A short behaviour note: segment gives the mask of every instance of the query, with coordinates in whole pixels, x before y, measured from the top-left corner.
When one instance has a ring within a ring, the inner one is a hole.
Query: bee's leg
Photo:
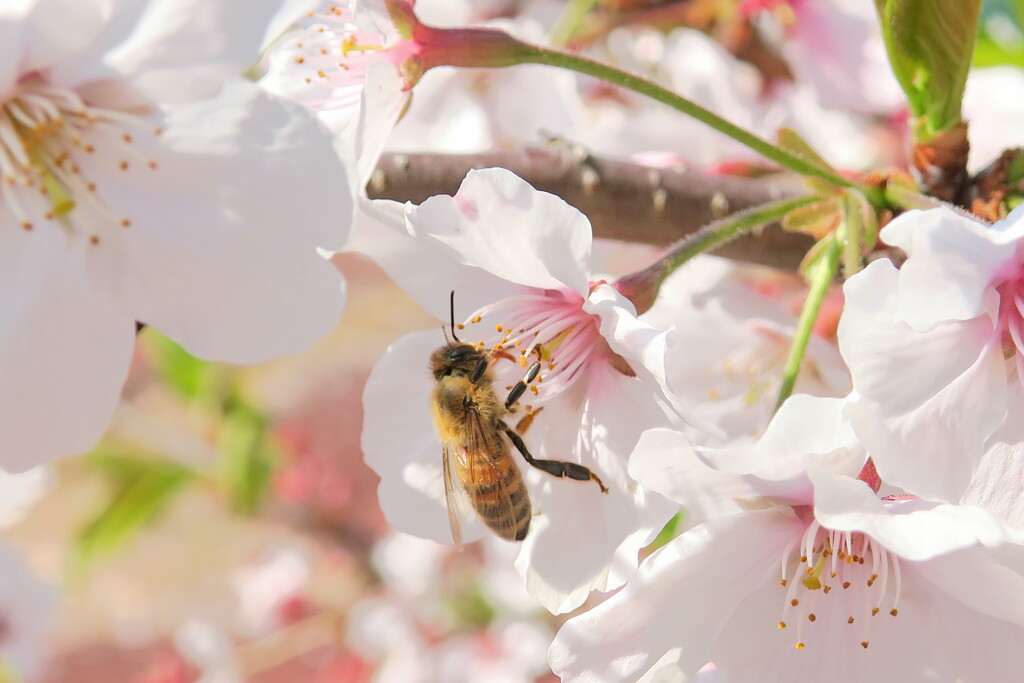
[[[585,481],[593,480],[599,487],[604,494],[609,492],[599,477],[588,468],[579,464],[565,461],[535,459],[529,452],[520,435],[503,422],[499,422],[500,426],[518,450],[529,464],[555,477],[560,478],[566,477],[574,480]]]
[[[506,410],[510,410],[513,405],[518,401],[526,390],[528,385],[536,378],[539,373],[541,367],[540,362],[534,362],[528,369],[523,379],[516,383],[511,390],[506,400],[505,405]]]
[[[479,360],[471,375],[470,380],[474,384],[479,381],[486,371],[489,365],[489,360],[485,357]]]

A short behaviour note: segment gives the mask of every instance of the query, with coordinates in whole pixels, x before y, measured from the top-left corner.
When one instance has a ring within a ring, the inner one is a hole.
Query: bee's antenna
[[[454,300],[455,292],[453,289],[450,294],[450,318],[451,334],[455,341],[461,343],[461,340],[457,336],[455,331],[456,329],[454,315]]]

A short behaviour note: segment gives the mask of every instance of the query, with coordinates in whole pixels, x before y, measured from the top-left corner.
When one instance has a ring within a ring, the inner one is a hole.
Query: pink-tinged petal
[[[371,258],[425,310],[441,321],[448,321],[450,316],[450,292],[455,291],[455,321],[465,320],[470,313],[496,301],[522,293],[524,288],[474,266],[461,263],[448,247],[433,240],[418,237],[407,228],[406,219],[407,205],[387,200],[362,200],[356,213],[352,233],[345,250],[363,254]]]
[[[434,196],[410,210],[408,220],[416,234],[432,238],[450,247],[464,263],[471,263],[500,277],[518,284],[543,289],[571,289],[585,296],[588,290],[591,229],[585,216],[555,195],[535,190],[532,186],[505,169],[470,170],[455,196]]]
[[[416,85],[414,101],[388,137],[387,148],[392,152],[464,154],[475,153],[500,148],[493,136],[487,110],[478,93],[467,86],[468,80],[479,77],[477,71],[442,66],[430,69]]]
[[[21,74],[45,70],[88,49],[103,33],[106,25],[116,13],[111,0],[36,0],[21,23],[24,51],[16,63]]]
[[[10,89],[15,85],[21,73],[20,59],[25,49],[23,45],[25,38],[24,17],[28,11],[30,3],[27,1],[19,4],[7,3],[0,5],[0,97],[5,97]]]
[[[916,566],[926,580],[972,610],[983,615],[1019,626],[1024,626],[1024,551],[1018,543],[994,548],[970,548],[954,553],[938,556]]]
[[[665,429],[651,429],[642,434],[629,460],[628,472],[630,476],[651,491],[655,491],[685,507],[690,515],[699,520],[735,513],[755,507],[759,501],[764,508],[774,503],[768,499],[771,491],[755,478],[714,470],[698,457],[694,448],[685,435],[675,430]]]
[[[638,551],[650,542],[680,507],[657,494],[636,485],[628,476],[622,454],[632,449],[645,425],[664,423],[665,417],[649,387],[635,378],[627,378],[608,366],[592,371],[587,380],[586,403],[564,396],[545,405],[536,434],[532,428],[525,438],[527,444],[544,444],[533,456],[580,462],[594,471],[611,491],[603,495],[595,483],[553,478],[545,474],[527,472],[535,516],[515,566],[524,577],[528,591],[553,613],[564,613],[580,606],[592,590],[609,591],[622,585],[636,569]],[[534,469],[523,463],[523,471]]]
[[[923,211],[917,210],[904,213],[887,225],[880,234],[884,241],[905,251],[909,257],[901,268],[897,289],[895,319],[920,332],[926,332],[947,321],[972,319],[987,312],[985,294],[1003,265],[1015,257],[1015,244],[997,242],[998,233],[976,221],[945,208]]]
[[[344,300],[344,283],[336,269],[316,252],[318,247],[338,247],[346,238],[351,207],[344,170],[311,115],[296,106],[274,101],[254,85],[240,82],[228,86],[215,101],[178,108],[168,116],[166,133],[154,143],[145,135],[138,142],[140,153],[155,161],[156,169],[145,168],[145,161],[131,162],[127,170],[85,169],[98,179],[98,192],[112,208],[131,221],[130,227],[107,225],[96,229],[102,240],[89,253],[92,280],[134,318],[156,327],[195,354],[209,360],[251,363],[302,350],[337,326]],[[86,221],[88,207],[74,209]]]
[[[883,480],[924,498],[955,502],[960,498],[983,451],[983,443],[1005,418],[1007,385],[1005,365],[999,343],[992,343],[992,324],[987,315],[967,321],[945,323],[923,334],[896,320],[894,292],[900,276],[890,262],[879,259],[845,284],[846,306],[838,331],[841,350],[851,369],[855,391],[846,410],[855,431],[868,449]]]
[[[380,505],[390,525],[401,532],[444,543],[452,542],[444,493],[441,445],[433,423],[429,404],[434,382],[427,368],[428,355],[444,342],[440,331],[430,330],[404,336],[388,347],[369,376],[363,394],[364,420],[361,445],[366,462],[381,478],[378,493]],[[462,526],[464,541],[469,542],[483,536],[484,528],[467,509]]]
[[[566,622],[556,636],[548,653],[552,669],[567,683],[609,683],[613,681],[635,681],[673,648],[680,648],[678,664],[688,675],[694,674],[710,660],[712,647],[736,608],[751,592],[768,593],[764,585],[778,570],[778,560],[787,544],[801,533],[804,526],[797,518],[774,511],[759,511],[728,516],[690,530],[650,556],[625,588],[602,604]]]
[[[846,404],[844,399],[824,398],[796,394],[786,400],[772,419],[762,437],[751,445],[722,449],[700,448],[697,453],[710,466],[719,471],[751,475],[771,485],[776,495],[801,500],[807,489],[806,456],[821,456],[827,459],[832,470],[856,477],[867,457],[843,414]]]
[[[903,558],[914,561],[921,561],[977,544],[993,546],[1016,539],[1018,535],[982,508],[966,505],[939,504],[918,499],[882,502],[865,482],[835,473],[815,463],[808,463],[808,472],[814,486],[815,517],[824,527],[838,531],[860,531],[882,544],[888,550]]]
[[[890,621],[912,618],[914,623],[902,624],[901,636],[905,637],[916,631],[927,640],[928,648],[910,650],[919,653],[916,658],[928,664],[938,675],[933,674],[933,680],[990,681],[994,683],[1013,683],[1020,680],[1020,669],[1015,658],[1007,654],[1017,652],[1024,637],[1022,626],[1024,614],[1024,580],[1020,561],[1008,567],[1004,559],[994,557],[993,551],[972,548],[907,567],[904,573],[904,586],[912,586],[919,597],[902,602],[899,617]]]
[[[712,446],[746,444],[762,434],[774,413],[779,381],[796,323],[796,314],[786,308],[786,298],[798,292],[799,281],[779,276],[765,280],[762,272],[753,279],[750,270],[707,255],[694,260],[667,280],[655,305],[641,317],[659,329],[675,328],[670,335],[671,349],[667,353],[669,383],[676,394],[727,433],[726,439],[713,439],[694,430],[687,431],[698,444]],[[844,396],[850,391],[850,377],[836,345],[814,335],[810,341],[795,392],[820,396]],[[776,290],[768,297],[757,285]]]
[[[23,231],[7,212],[0,211],[0,310],[0,456],[0,466],[9,471],[23,471],[45,461],[83,453],[93,447],[106,428],[118,400],[131,358],[135,331],[134,321],[114,306],[90,285],[82,268],[82,254],[74,251],[75,245],[56,224],[40,226],[31,231]]]
[[[293,22],[304,12],[300,7],[282,8],[280,0],[147,0],[146,4],[129,9],[122,5],[120,15],[131,16],[130,30],[120,34],[108,31],[90,50],[96,54],[90,60],[72,61],[61,65],[62,83],[73,84],[94,76],[94,72],[101,64],[132,80],[133,85],[161,104],[179,104],[214,97],[225,81],[243,74],[258,58],[260,47],[266,40],[272,20]]]
[[[870,3],[845,2],[840,0],[831,2],[793,3],[797,17],[793,29],[794,37],[783,42],[783,52],[795,74],[797,82],[810,84],[818,94],[819,99],[825,106],[868,114],[888,114],[905,107],[905,99],[889,65],[874,8]]]
[[[1008,417],[989,439],[986,445],[986,450],[980,461],[969,486],[961,502],[982,507],[1008,523],[1024,527],[1024,421],[1017,416],[1024,415],[1024,389],[1019,382],[1010,382],[1008,397]]]
[[[366,186],[376,166],[390,132],[409,104],[411,93],[404,89],[402,79],[397,70],[389,63],[376,63],[369,68],[360,98],[360,103],[354,119],[346,124],[341,137],[344,151],[343,155],[349,165],[350,175],[354,178],[353,189],[359,196],[365,196]],[[333,126],[331,130],[341,130]]]
[[[679,349],[671,348],[673,339],[667,331],[659,330],[636,316],[635,307],[611,285],[602,284],[593,288],[583,305],[583,311],[599,316],[601,333],[613,351],[619,354],[633,366],[637,360],[640,364],[633,368],[639,377],[659,387],[663,396],[689,425],[707,434],[721,438],[726,436],[716,425],[682,402],[670,389],[667,377],[666,360],[670,353],[678,353]]]
[[[774,581],[751,592],[733,613],[710,653],[722,681],[835,681],[841,683],[862,683],[866,681],[956,681],[946,662],[945,655],[933,645],[915,613],[923,587],[910,579],[911,566],[904,563],[904,578],[898,618],[882,612],[875,616],[861,616],[865,606],[846,598],[848,594],[838,587],[826,596],[818,591],[801,599],[801,609],[817,614],[814,622],[802,617],[799,622],[789,621],[783,630],[777,626],[786,603],[786,589]],[[847,620],[852,613],[857,615],[853,624]],[[795,648],[797,642],[805,643],[803,649]],[[938,622],[946,622],[946,616],[937,617]]]

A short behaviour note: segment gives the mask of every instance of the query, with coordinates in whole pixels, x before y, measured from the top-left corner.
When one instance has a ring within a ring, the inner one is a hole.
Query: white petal
[[[648,387],[635,378],[628,378],[608,367],[590,373],[582,414],[568,405],[572,396],[559,397],[564,411],[552,400],[538,419],[537,432],[530,431],[526,439],[528,447],[542,446],[533,456],[580,462],[595,471],[611,491],[603,496],[595,482],[580,482],[530,473],[531,491],[536,516],[515,566],[525,578],[528,591],[553,613],[563,613],[578,607],[592,590],[610,591],[625,582],[636,568],[638,554],[678,510],[678,506],[659,495],[635,485],[626,474],[626,463],[621,455],[632,448],[645,426],[666,422]],[[543,431],[545,425],[548,431],[561,430],[576,442],[561,451]]]
[[[62,60],[75,58],[84,51],[101,35],[106,25],[112,18],[113,6],[111,0],[36,0],[22,24],[24,52],[17,63],[21,74],[47,70]]]
[[[855,393],[846,411],[859,438],[864,442],[883,480],[925,498],[956,502],[969,483],[974,466],[982,455],[984,441],[1001,423],[1006,413],[1006,372],[1000,346],[992,341],[992,325],[987,315],[964,322],[947,322],[923,334],[896,320],[894,296],[899,275],[890,263],[879,259],[845,284],[846,306],[839,328],[840,347],[852,371]]]
[[[381,478],[378,493],[380,505],[390,525],[401,532],[444,543],[452,542],[444,493],[442,463],[442,448],[432,422],[430,400],[434,382],[428,371],[427,363],[430,353],[444,342],[440,331],[430,330],[404,336],[388,347],[368,378],[363,394],[364,420],[361,445],[366,462]],[[471,542],[485,533],[482,524],[467,515],[462,524],[464,541]]]
[[[815,518],[825,527],[839,531],[861,531],[901,557],[915,561],[925,560],[963,548],[979,544],[993,546],[1015,539],[1018,535],[981,508],[965,505],[949,505],[920,500],[881,501],[866,483],[846,476],[839,476],[811,462],[808,471],[814,486]]]
[[[971,319],[985,312],[984,295],[1003,264],[1015,257],[1015,244],[996,241],[998,233],[973,220],[945,208],[909,211],[896,218],[881,231],[881,239],[902,249],[909,255],[900,272],[895,319],[909,325],[917,331],[925,332],[946,321]]]
[[[511,282],[542,289],[563,289],[567,287],[585,296],[588,290],[591,229],[585,216],[555,195],[539,191],[506,169],[494,168],[469,172],[455,196],[435,196],[409,211],[409,223],[417,234],[431,237],[448,246],[466,263],[475,265]]]
[[[913,653],[936,671],[935,680],[992,681],[998,683],[1018,681],[1021,673],[1014,657],[1008,657],[1006,653],[1015,652],[1024,636],[1021,619],[1024,609],[1021,567],[1019,562],[1012,568],[993,558],[990,551],[971,549],[936,558],[930,561],[907,567],[903,584],[919,595],[902,602],[898,621],[909,618],[914,622],[903,625],[901,635],[916,631],[927,639],[927,648],[905,650]]]
[[[970,485],[961,502],[982,507],[1007,522],[1024,528],[1024,422],[1018,417],[1024,413],[1024,388],[1019,381],[1009,384],[1008,418],[992,435],[986,445],[986,451],[973,475]]]
[[[112,46],[104,61],[121,73],[131,77],[135,86],[161,104],[177,104],[213,97],[225,81],[238,76],[258,61],[260,47],[265,41],[272,19],[282,11],[281,0],[148,0],[125,40]],[[292,8],[291,22],[302,13]]]
[[[474,266],[462,263],[450,248],[431,239],[415,235],[407,229],[405,217],[408,206],[387,200],[364,200],[359,203],[351,238],[346,246],[346,251],[361,253],[371,258],[425,310],[441,321],[449,321],[449,292],[455,291],[455,321],[465,320],[473,311],[494,302],[523,292],[524,288]]]
[[[225,89],[217,100],[172,111],[161,145],[144,150],[157,160],[158,169],[133,169],[97,182],[107,201],[132,220],[131,227],[108,226],[102,233],[102,242],[90,252],[91,278],[132,316],[159,329],[197,355],[209,360],[251,363],[302,350],[337,326],[344,300],[344,283],[334,267],[317,253],[317,247],[338,247],[346,237],[351,206],[344,170],[323,137],[315,120],[301,108],[274,101],[253,85],[239,82]]]
[[[104,295],[91,287],[83,271],[82,255],[73,251],[76,246],[59,225],[46,223],[26,233],[9,214],[0,210],[0,325],[0,443],[0,466],[9,471],[21,471],[55,458],[80,454],[92,448],[105,430],[118,400],[131,358],[135,332],[134,321],[111,304]]]
[[[346,160],[350,165],[350,175],[357,179],[354,183],[354,188],[360,196],[365,195],[365,187],[378,163],[380,155],[392,129],[408,105],[411,93],[403,88],[402,78],[390,63],[372,64],[367,73],[354,121],[348,122],[342,134]]]
[[[806,490],[806,455],[828,456],[831,469],[853,476],[858,474],[866,458],[849,424],[844,419],[845,400],[796,394],[786,400],[775,415],[761,438],[748,446],[720,449],[701,448],[697,451],[709,465],[720,471],[752,475],[781,487],[779,493],[792,487],[793,493]]]
[[[636,316],[635,309],[629,301],[610,285],[602,284],[593,288],[583,305],[583,311],[600,316],[600,332],[613,350],[628,361],[638,361],[642,367],[632,367],[638,376],[660,389],[661,395],[689,425],[710,435],[724,438],[725,434],[714,424],[686,405],[670,390],[667,377],[666,362],[673,339],[668,332],[659,330]],[[673,348],[672,353],[679,353],[679,349]]]
[[[548,655],[553,670],[567,683],[609,683],[613,681],[635,681],[673,648],[680,648],[679,663],[688,676],[694,674],[710,660],[711,649],[734,609],[751,592],[768,592],[764,584],[778,569],[777,561],[789,541],[801,533],[804,526],[798,519],[769,510],[733,515],[690,530],[649,557],[626,587],[601,605],[566,622],[556,636]]]
[[[1019,544],[993,548],[969,548],[959,552],[939,556],[917,566],[918,570],[932,583],[966,606],[985,615],[1020,626],[1024,626],[1024,551]]]
[[[883,612],[873,617],[857,618],[854,624],[848,623],[848,616],[864,608],[850,602],[840,590],[826,596],[816,592],[801,599],[802,609],[812,609],[818,618],[813,623],[801,617],[801,623],[788,623],[784,630],[777,627],[785,603],[786,589],[774,581],[751,593],[732,614],[710,654],[718,669],[719,680],[734,682],[759,681],[818,681],[824,678],[841,683],[861,683],[866,680],[889,681],[955,681],[945,663],[943,653],[933,646],[909,603],[919,595],[922,582],[910,579],[906,568],[899,616],[895,618]],[[798,651],[794,646],[797,641],[805,642],[806,648]],[[936,615],[937,621],[945,621],[945,616]],[[808,600],[814,600],[813,608],[808,607]],[[936,670],[947,674],[937,677]],[[866,650],[860,643],[869,642]]]

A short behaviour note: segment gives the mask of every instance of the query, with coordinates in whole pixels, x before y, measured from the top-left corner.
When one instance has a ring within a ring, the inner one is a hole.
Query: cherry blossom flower
[[[754,440],[762,434],[771,417],[806,287],[799,278],[764,268],[740,265],[716,257],[703,255],[686,264],[664,282],[654,305],[643,318],[658,329],[675,328],[676,347],[681,351],[670,355],[666,360],[669,385],[673,391],[723,431],[721,437],[691,427],[683,430],[697,444],[711,446],[736,445]],[[850,390],[850,377],[834,340],[817,334],[811,337],[796,386],[799,393],[833,397],[845,396]]]
[[[403,36],[389,16],[383,0],[369,0],[362,2],[351,1],[338,3],[320,3],[316,11],[309,12],[301,30],[295,35],[288,37],[270,53],[268,70],[260,84],[269,91],[293,100],[317,112],[333,132],[337,133],[346,128],[357,112],[364,87],[374,67],[381,63],[402,76],[392,91],[396,104],[391,125],[402,108],[408,104],[409,91],[422,72],[415,64],[422,48],[413,38]]]
[[[442,321],[448,318],[448,292],[454,290],[460,339],[498,351],[493,367],[497,389],[514,385],[536,357],[542,359],[542,370],[511,421],[533,421],[524,438],[535,457],[579,462],[594,471],[611,490],[605,497],[593,482],[555,479],[522,464],[536,515],[515,563],[531,594],[550,610],[561,613],[578,606],[592,589],[608,590],[622,584],[636,565],[637,553],[675,512],[674,505],[630,483],[623,458],[646,427],[678,423],[665,383],[664,354],[672,340],[636,317],[632,305],[608,284],[589,280],[591,232],[584,216],[557,197],[536,190],[503,168],[470,172],[456,196],[434,196],[418,207],[372,201],[382,226],[356,234],[352,247],[373,257],[422,307]],[[429,403],[434,381],[423,368],[429,354],[445,342],[440,328],[412,334],[393,343],[370,375],[364,395],[365,420],[362,445],[367,462],[381,477],[379,497],[388,522],[404,532],[443,542],[451,540],[443,495],[441,447],[432,424]],[[463,523],[465,540],[478,539],[485,531],[474,518]]]
[[[577,78],[572,72],[539,65],[520,65],[505,69],[484,69],[441,67],[429,71],[416,86],[414,98],[388,138],[385,148],[392,151],[423,152],[471,153],[538,142],[543,136],[564,136],[571,139],[583,124],[584,108],[577,89]],[[492,21],[482,25],[504,30],[522,40],[537,44],[545,43],[544,30],[538,22],[521,17],[515,20]]]
[[[640,72],[734,123],[764,137],[774,137],[780,126],[792,127],[813,145],[830,163],[849,168],[865,168],[889,153],[877,139],[877,127],[829,102],[816,100],[812,85],[800,82],[768,88],[756,68],[734,56],[708,36],[696,30],[679,28],[664,36],[657,32],[617,31],[609,39],[609,48],[621,67]],[[756,153],[730,138],[710,130],[701,122],[683,117],[663,105],[634,94],[608,90],[606,86],[587,81],[581,85],[589,113],[582,130],[574,135],[590,149],[603,154],[622,154],[664,157],[667,151],[683,162],[699,167],[712,168],[726,161],[753,161],[759,159]]]
[[[1024,209],[1017,210],[990,227],[947,209],[906,212],[881,231],[882,239],[906,252],[909,258],[899,271],[887,260],[876,261],[845,284],[846,306],[839,328],[840,348],[850,368],[856,396],[848,408],[853,425],[871,453],[882,479],[917,495],[949,502],[958,500],[969,485],[989,439],[1005,423],[1012,423],[1020,412],[1024,364]]]
[[[906,106],[904,96],[889,65],[874,4],[869,2],[847,2],[843,0],[784,0],[766,2],[762,0],[742,0],[741,10],[760,18],[781,17],[786,36],[781,42],[781,49],[798,82],[811,85],[824,106],[868,114],[890,114]],[[764,15],[758,11],[764,8],[775,10],[773,15]]]
[[[278,102],[238,75],[253,58],[277,2],[246,3],[242,13],[228,0],[213,2],[152,0],[131,10],[96,0],[34,0],[0,10],[0,158],[0,376],[5,377],[0,393],[0,465],[13,470],[89,449],[100,436],[116,404],[132,352],[137,320],[157,328],[208,360],[251,363],[303,349],[336,326],[344,301],[343,280],[316,248],[339,248],[345,239],[351,208],[344,169],[326,143],[316,120],[294,105]]]
[[[622,591],[592,610],[568,621],[556,636],[548,658],[563,681],[632,681],[646,675],[656,680],[661,668],[691,676],[713,660],[718,681],[816,680],[824,674],[838,683],[866,680],[955,680],[1014,681],[1020,674],[1004,657],[1024,635],[1024,606],[1016,598],[1024,588],[1021,530],[1004,525],[980,506],[942,504],[906,495],[881,496],[859,475],[867,455],[842,415],[844,400],[795,395],[784,404],[759,442],[735,449],[690,449],[677,432],[659,429],[645,433],[631,459],[630,470],[640,482],[683,503],[705,521],[652,554]]]

